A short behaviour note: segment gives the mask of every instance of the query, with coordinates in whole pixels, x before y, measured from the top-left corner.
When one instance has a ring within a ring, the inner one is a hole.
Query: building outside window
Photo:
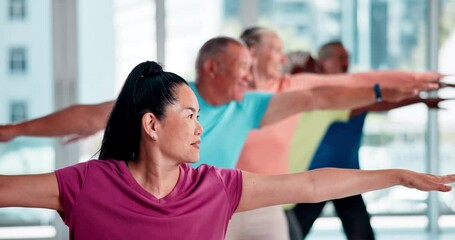
[[[26,15],[26,0],[10,0],[9,3],[9,16],[11,20],[20,20],[25,19]]]
[[[9,56],[9,68],[11,73],[25,73],[27,69],[27,60],[26,49],[22,47],[14,47],[10,49]]]
[[[13,101],[10,105],[10,121],[13,122],[18,122],[23,121],[27,119],[27,103],[24,101]]]

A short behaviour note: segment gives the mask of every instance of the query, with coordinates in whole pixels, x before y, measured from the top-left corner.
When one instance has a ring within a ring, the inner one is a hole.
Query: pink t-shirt
[[[189,239],[224,239],[228,222],[235,211],[240,200],[242,188],[242,175],[240,170],[230,169],[221,169],[203,165],[196,169],[186,164],[181,165],[179,178],[175,187],[166,197],[158,199],[141,187],[132,176],[124,161],[108,160],[93,160],[61,169],[56,171],[61,203],[65,211],[59,212],[63,220],[70,230],[70,239],[112,239],[158,239],[162,240]]]
[[[289,154],[292,138],[296,130],[301,114],[299,113],[273,124],[257,129],[251,131],[244,145],[238,162],[236,167],[243,170],[256,173],[272,175],[289,173]],[[304,86],[304,82],[300,81],[292,81],[290,77],[285,76],[276,81],[266,89],[261,89],[261,91],[276,93],[286,92],[298,89],[302,89]]]
[[[300,113],[268,126],[255,130],[251,131],[245,143],[239,160],[236,167],[245,171],[270,175],[284,174],[292,172],[296,169],[303,171],[308,163],[307,156],[311,156],[316,149],[328,126],[334,121],[343,121],[347,119],[350,111],[316,111]],[[264,90],[274,93],[279,93],[308,88],[307,79],[288,77],[283,77]]]

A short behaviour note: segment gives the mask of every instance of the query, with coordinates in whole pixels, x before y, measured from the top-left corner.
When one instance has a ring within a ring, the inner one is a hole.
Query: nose
[[[196,126],[195,133],[198,137],[199,136],[201,135],[203,131],[203,127],[202,126],[199,122],[200,121],[196,121]]]
[[[253,71],[251,67],[249,70],[245,72],[243,79],[243,80],[247,82],[251,82],[253,79],[252,75],[253,76],[252,70]]]

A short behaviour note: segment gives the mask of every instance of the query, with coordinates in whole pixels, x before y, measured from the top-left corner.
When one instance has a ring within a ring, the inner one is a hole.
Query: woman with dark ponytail
[[[119,96],[108,120],[100,152],[99,159],[113,159],[136,160],[137,158],[139,144],[140,140],[141,120],[143,114],[149,112],[153,113],[158,119],[162,119],[167,105],[176,101],[174,90],[179,85],[184,84],[189,85],[184,79],[173,73],[163,71],[161,66],[154,62],[147,61],[136,66],[129,75]]]
[[[202,128],[198,121],[199,104],[195,95],[185,80],[173,73],[165,72],[156,62],[144,62],[135,67],[128,77],[115,104],[107,124],[98,160],[93,160],[57,170],[53,173],[16,176],[0,176],[0,207],[37,207],[57,210],[70,231],[70,239],[158,239],[162,240],[191,239],[224,239],[229,220],[234,213],[283,203],[308,202],[312,203],[398,185],[425,190],[449,191],[451,187],[445,184],[455,181],[455,175],[437,176],[421,174],[406,170],[384,170],[372,171],[332,169],[321,169],[295,174],[269,176],[252,174],[235,169],[224,169],[203,165],[195,169],[190,164],[199,161],[199,150]],[[296,186],[300,186],[300,191],[296,191]]]

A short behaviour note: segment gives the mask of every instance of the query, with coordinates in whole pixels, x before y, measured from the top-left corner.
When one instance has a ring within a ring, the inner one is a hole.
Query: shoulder
[[[203,175],[216,176],[216,178],[220,179],[223,183],[227,181],[231,181],[233,179],[237,178],[241,178],[242,173],[241,170],[233,168],[234,169],[228,168],[218,168],[213,166],[205,165],[207,164],[202,164],[196,169],[194,170],[196,171]]]
[[[264,105],[268,105],[269,102],[273,95],[273,93],[256,91],[252,91],[250,92],[246,92],[243,99],[239,102],[240,105],[245,106],[251,106]]]
[[[95,171],[118,171],[122,169],[121,165],[125,163],[123,161],[115,160],[98,160],[95,159],[80,163],[74,165],[59,169],[55,172],[61,173],[74,172],[79,172],[79,174],[87,174],[90,170],[90,172]]]
[[[93,159],[86,162],[85,163],[87,166],[91,168],[106,169],[116,169],[121,168],[122,165],[125,165],[125,162],[121,160],[110,159],[104,160]],[[84,163],[80,163],[83,164],[85,164]]]
[[[186,174],[191,175],[198,175],[202,177],[216,176],[218,178],[235,177],[241,175],[241,170],[237,169],[223,168],[218,168],[210,165],[204,164],[202,164],[196,168],[194,168],[188,164],[182,164],[182,169]]]
[[[250,91],[245,93],[244,98],[242,101],[249,100],[255,100],[263,98],[271,97],[274,94],[272,93],[256,91]]]

